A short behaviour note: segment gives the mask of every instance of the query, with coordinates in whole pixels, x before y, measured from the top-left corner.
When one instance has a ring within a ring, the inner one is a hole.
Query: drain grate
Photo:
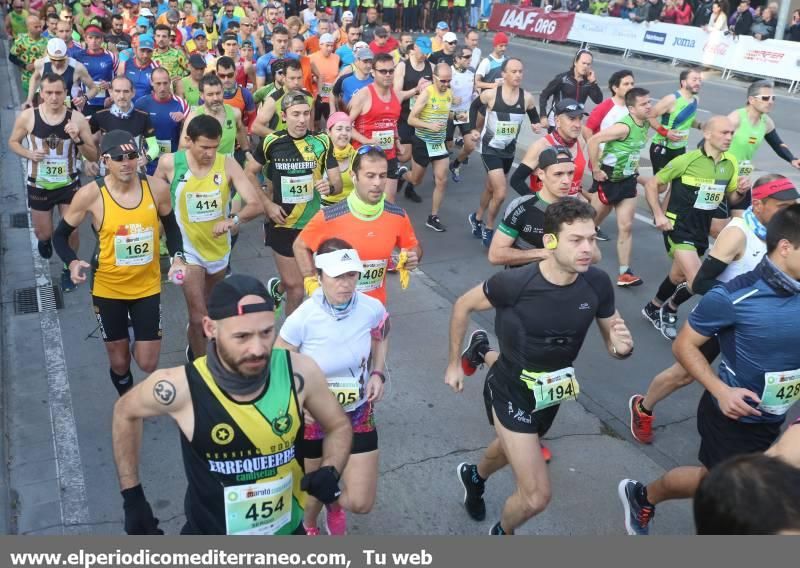
[[[10,215],[11,223],[11,228],[29,228],[29,219],[27,213],[15,213]]]
[[[16,289],[14,293],[15,314],[28,314],[60,309],[64,307],[63,297],[63,293],[60,286],[46,285],[48,286],[32,287]]]

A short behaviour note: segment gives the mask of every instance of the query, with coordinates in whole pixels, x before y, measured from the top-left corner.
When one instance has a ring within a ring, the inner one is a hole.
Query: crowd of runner
[[[169,414],[178,425],[187,482],[184,534],[319,534],[321,511],[328,534],[347,534],[347,513],[367,514],[376,499],[379,457],[375,413],[384,392],[391,331],[385,282],[394,272],[404,288],[424,254],[401,200],[431,203],[425,228],[442,233],[458,221],[440,217],[449,184],[460,183],[469,158],[486,172],[483,191],[461,230],[482,242],[498,272],[460,297],[453,305],[445,383],[458,393],[480,366],[488,368],[483,392],[487,416],[497,435],[478,463],[456,466],[467,514],[477,522],[485,518],[484,490],[489,476],[510,463],[517,485],[490,534],[506,536],[546,508],[552,496],[547,464],[554,456],[542,443],[562,403],[579,398],[581,373],[572,366],[594,321],[611,357],[624,360],[634,354],[634,339],[614,303],[615,290],[644,284],[631,265],[637,196],[641,187],[667,250],[666,275],[641,313],[671,345],[677,362],[629,400],[631,434],[639,443],[652,444],[655,405],[695,379],[705,388],[697,410],[700,466],[680,467],[647,484],[627,478],[618,487],[628,534],[647,535],[657,504],[669,499],[694,497],[698,533],[800,531],[800,426],[780,431],[800,393],[800,195],[788,177],[769,173],[755,177],[755,153],[764,141],[794,169],[800,166],[769,114],[775,104],[774,85],[763,79],[749,85],[738,110],[700,122],[697,115],[702,71],[682,70],[672,92],[657,100],[624,68],[610,75],[605,101],[589,49],[577,51],[570,69],[554,77],[537,98],[522,87],[526,64],[512,53],[505,33],[493,34],[490,53],[481,53],[478,33],[465,22],[466,0],[323,2],[85,0],[71,4],[12,1],[6,19],[11,62],[19,68],[22,107],[7,144],[25,160],[28,202],[40,257],[63,260],[59,286],[67,293],[86,281],[108,356],[110,380],[118,393],[112,436],[128,534],[162,534],[138,477],[143,418]],[[170,282],[182,288],[188,316],[185,366],[160,370],[162,309],[162,259]],[[231,265],[231,257],[241,226],[252,220],[263,224],[265,246],[272,250],[278,274],[264,283]],[[616,220],[618,273],[611,277],[599,268],[601,225],[613,210]],[[496,349],[485,330],[474,330],[463,347],[472,312],[495,309]],[[98,242],[91,258],[79,258],[78,227],[89,222]],[[516,164],[518,139],[527,127],[536,138]],[[677,312],[692,296],[703,296],[682,327]],[[697,148],[688,146],[692,127],[703,133]],[[149,376],[135,385],[131,361]],[[647,147],[653,172],[639,162]],[[519,194],[504,209],[509,187]]]

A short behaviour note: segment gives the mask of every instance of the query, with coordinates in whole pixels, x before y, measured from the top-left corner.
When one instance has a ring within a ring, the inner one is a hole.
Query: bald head
[[[712,149],[717,152],[723,152],[728,150],[735,130],[732,123],[727,116],[717,115],[712,117],[704,124],[703,133],[705,140],[706,150]]]
[[[35,15],[29,15],[26,20],[27,33],[35,39],[38,39],[42,31],[42,23],[39,17]]]
[[[452,74],[450,65],[444,61],[438,63],[435,67],[434,72],[437,76],[441,77],[445,75],[449,76]]]

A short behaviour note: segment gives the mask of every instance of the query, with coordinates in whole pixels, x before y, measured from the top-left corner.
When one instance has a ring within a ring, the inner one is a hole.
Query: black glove
[[[123,506],[125,518],[124,523],[125,530],[128,535],[163,535],[164,531],[158,528],[159,520],[154,517],[150,504],[146,500],[141,483],[137,486],[121,491],[124,502]]]
[[[333,466],[326,466],[307,474],[301,479],[301,489],[307,492],[321,502],[325,504],[330,504],[337,500],[341,494],[341,491],[338,484],[339,478],[339,474]]]

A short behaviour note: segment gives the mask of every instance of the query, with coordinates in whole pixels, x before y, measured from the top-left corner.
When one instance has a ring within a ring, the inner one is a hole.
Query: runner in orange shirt
[[[357,284],[357,290],[386,303],[385,274],[394,249],[399,247],[408,258],[403,268],[411,270],[416,268],[422,255],[422,251],[409,218],[403,209],[385,200],[384,189],[388,172],[388,161],[381,147],[368,145],[359,147],[352,165],[352,177],[355,187],[346,199],[317,213],[294,240],[293,251],[304,280],[307,292],[311,293],[318,283],[312,255],[324,240],[337,236],[346,236],[348,241],[359,254],[365,268]]]
[[[333,87],[338,77],[339,72],[340,58],[334,51],[334,39],[331,34],[327,33],[320,36],[319,41],[319,50],[313,53],[309,57],[316,84],[318,95],[314,106],[315,110],[314,122],[318,129],[322,130],[325,123],[330,114],[330,107],[329,102]]]

